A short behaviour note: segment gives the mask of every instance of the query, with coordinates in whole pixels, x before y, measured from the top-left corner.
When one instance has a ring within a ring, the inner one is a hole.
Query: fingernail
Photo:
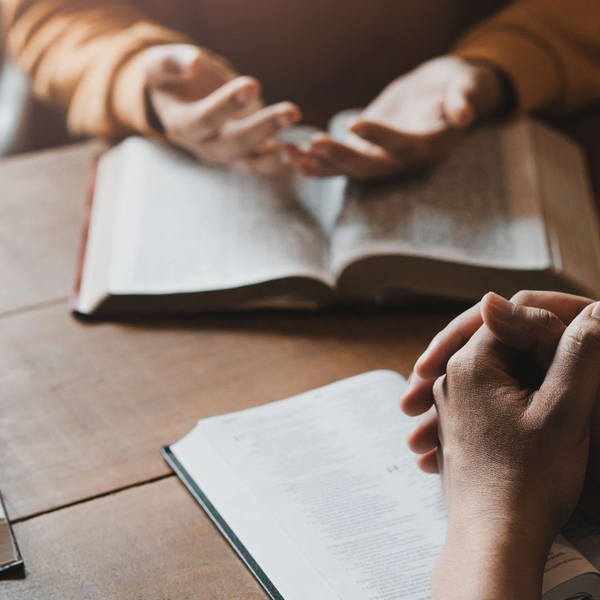
[[[487,302],[492,306],[497,317],[502,320],[508,320],[512,318],[514,313],[514,304],[507,300],[501,296],[493,292],[489,292],[487,295]]]
[[[246,105],[249,101],[251,97],[251,93],[249,89],[243,89],[233,94],[233,100],[237,105],[242,106]]]
[[[592,317],[599,318],[600,320],[600,302],[596,302],[592,310],[591,315]]]

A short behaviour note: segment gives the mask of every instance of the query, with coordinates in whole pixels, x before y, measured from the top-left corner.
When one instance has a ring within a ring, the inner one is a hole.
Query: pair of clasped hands
[[[232,167],[253,175],[276,175],[295,169],[308,176],[323,177],[345,175],[358,180],[373,180],[391,177],[432,164],[446,155],[464,130],[477,121],[498,112],[506,101],[507,91],[503,76],[489,65],[471,63],[455,57],[443,57],[430,61],[392,82],[349,127],[347,140],[343,143],[333,140],[325,133],[316,133],[304,147],[280,143],[278,135],[302,119],[301,108],[290,102],[282,102],[268,106],[263,102],[260,82],[251,77],[239,76],[225,61],[191,45],[176,44],[153,47],[146,53],[147,87],[150,110],[169,141],[195,155],[204,163]]]
[[[600,519],[600,302],[558,292],[521,292],[510,301],[490,292],[482,301],[452,321],[433,341],[417,362],[399,407],[410,416],[422,415],[407,439],[409,446],[417,455],[417,463],[424,472],[441,473],[449,526],[446,543],[434,570],[432,590],[434,600],[540,599],[544,564],[552,541],[577,506]]]

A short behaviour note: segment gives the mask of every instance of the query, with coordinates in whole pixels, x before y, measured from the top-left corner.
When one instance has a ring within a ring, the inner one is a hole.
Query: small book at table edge
[[[9,520],[2,494],[0,492],[0,502],[5,515],[6,515],[9,534],[10,536],[11,542],[16,559],[11,563],[0,567],[0,578],[6,575],[21,571],[24,569],[24,563]]]
[[[230,544],[254,576],[262,586],[272,600],[285,600],[276,588],[223,518],[219,512],[212,504],[196,483],[189,475],[186,470],[172,452],[169,446],[162,446],[161,453],[167,462],[186,487]]]

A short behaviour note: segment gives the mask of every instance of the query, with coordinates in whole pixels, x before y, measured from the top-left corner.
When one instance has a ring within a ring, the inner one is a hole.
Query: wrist
[[[146,118],[149,125],[153,131],[159,134],[164,134],[164,127],[161,121],[152,99],[150,90],[148,85],[146,85],[145,90],[145,104]]]
[[[468,64],[476,70],[475,78],[478,82],[479,91],[476,95],[477,113],[477,119],[498,117],[509,114],[514,111],[517,105],[516,95],[513,84],[507,74],[499,67],[488,61],[476,59],[462,59]]]
[[[540,536],[538,528],[532,523],[523,524],[512,522],[491,520],[485,523],[474,519],[472,523],[461,525],[451,522],[443,550],[434,568],[432,580],[432,600],[498,600],[517,597],[521,600],[540,600],[545,562],[551,545],[551,536]]]

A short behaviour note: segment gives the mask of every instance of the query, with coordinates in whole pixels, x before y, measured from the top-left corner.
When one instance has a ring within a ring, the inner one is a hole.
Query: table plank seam
[[[64,296],[41,302],[30,304],[16,308],[0,311],[0,319],[7,318],[46,309],[62,305],[69,302],[70,298],[69,296]]]
[[[122,492],[147,485],[149,485],[168,478],[175,477],[174,473],[170,472],[149,479],[135,482],[131,484],[86,497],[58,506],[13,519],[10,521],[12,525],[17,525],[31,520],[40,517],[79,505],[87,503],[100,498],[118,494]]]

